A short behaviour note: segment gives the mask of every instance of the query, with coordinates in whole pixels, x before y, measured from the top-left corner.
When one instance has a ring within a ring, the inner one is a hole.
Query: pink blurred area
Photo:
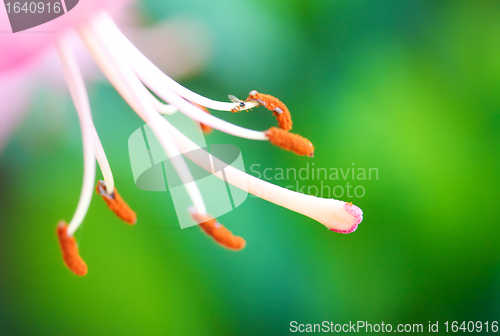
[[[89,20],[92,14],[102,10],[108,11],[114,18],[122,30],[141,51],[162,70],[175,78],[194,75],[202,69],[210,56],[211,36],[206,26],[197,20],[188,17],[172,18],[166,22],[161,22],[149,27],[143,27],[141,15],[133,5],[133,0],[109,1],[81,0],[76,7],[64,15],[52,21],[22,32],[12,33],[4,5],[0,6],[0,155],[10,136],[14,133],[25,117],[33,97],[42,85],[50,90],[50,94],[65,96],[67,92],[65,80],[52,42],[62,33],[68,32],[66,40],[75,54],[79,66],[86,81],[96,81],[103,76],[75,31],[71,32],[70,28],[77,27]]]
[[[72,10],[56,19],[36,27],[17,33],[12,33],[5,6],[0,5],[0,74],[7,71],[12,71],[27,64],[35,58],[48,47],[58,34],[71,27],[77,26],[85,22],[94,13],[102,9],[104,9],[111,13],[113,13],[127,5],[131,0],[81,0]]]
[[[2,105],[0,112],[0,151],[2,150],[2,146],[14,130],[15,126],[21,121],[24,116],[24,112],[30,103],[30,95],[33,90],[34,82],[29,76],[27,72],[19,72],[13,71],[5,75],[0,77],[0,101]],[[8,111],[12,111],[12,113],[4,113]]]
[[[82,0],[71,11],[54,20],[22,32],[12,33],[5,6],[0,4],[0,141],[0,152],[8,138],[15,130],[17,125],[22,121],[29,106],[35,85],[42,77],[53,84],[61,81],[60,70],[58,65],[49,54],[53,53],[52,43],[57,36],[70,28],[84,23],[94,13],[100,10],[106,10],[112,13],[116,13],[130,3],[130,0],[111,0],[106,1],[100,0]]]

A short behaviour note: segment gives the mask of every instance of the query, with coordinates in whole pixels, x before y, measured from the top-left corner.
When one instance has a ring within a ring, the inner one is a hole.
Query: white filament
[[[269,139],[264,132],[247,129],[227,122],[203,111],[190,103],[188,101],[217,110],[230,110],[239,104],[229,103],[217,102],[194,93],[180,85],[165,74],[146,58],[121,32],[111,18],[103,12],[95,22],[95,25],[101,34],[107,35],[109,40],[111,40],[121,47],[120,49],[141,81],[161,98],[168,103],[177,107],[179,111],[185,114],[189,117],[201,123],[223,132],[239,137],[255,140],[259,140],[264,141]],[[257,106],[252,103],[246,103],[246,109]]]
[[[163,115],[171,115],[177,112],[178,112],[178,108],[172,105],[165,104],[159,101],[153,94],[148,91],[147,92],[151,102],[153,105],[156,111]]]
[[[128,54],[122,49],[120,44],[115,44],[114,35],[107,34],[107,28],[94,21],[91,28],[84,27],[80,32],[84,41],[105,74],[111,82],[133,109],[147,122],[152,126],[153,131],[167,153],[172,158],[170,151],[182,152],[194,162],[213,174],[212,164],[208,164],[197,155],[189,155],[194,152],[199,153],[202,149],[167,121],[154,111],[153,104],[146,93],[147,89],[142,85],[130,66],[119,56]],[[357,219],[344,209],[345,202],[332,199],[325,199],[300,193],[274,185],[247,174],[231,166],[225,166],[223,175],[221,171],[213,173],[219,178],[223,179],[241,189],[271,202],[307,216],[316,220],[330,228],[344,230],[350,229]],[[158,94],[161,98],[177,107],[183,112],[185,108],[184,103],[193,106],[167,88],[162,95]],[[197,208],[197,199],[188,191],[192,198],[197,213],[206,215],[206,210]],[[214,163],[223,164],[220,160],[208,154]],[[170,142],[173,138],[176,145],[172,150]],[[184,171],[179,171],[182,180]],[[189,183],[186,187],[195,183]]]
[[[56,48],[68,87],[76,109],[78,113],[82,135],[84,162],[84,170],[83,183],[80,198],[75,212],[67,230],[67,235],[71,237],[81,224],[88,210],[91,200],[94,186],[96,165],[95,156],[93,146],[94,141],[93,126],[89,102],[87,93],[84,82],[75,59],[63,37],[56,42]]]
[[[121,40],[127,52],[123,54],[129,59],[134,70],[134,71],[141,70],[141,72],[161,73],[162,83],[166,85],[171,91],[188,100],[211,109],[223,111],[229,111],[239,104],[235,103],[219,102],[200,95],[184,87],[165,74],[158,68],[132,44],[118,28],[110,16],[106,12],[103,16],[103,24],[114,26],[113,32],[116,33],[116,38]],[[254,102],[246,102],[246,106],[240,110],[250,109],[259,105]],[[142,76],[138,76],[142,79]]]
[[[94,149],[94,153],[96,157],[101,171],[104,179],[106,183],[106,192],[111,195],[114,191],[114,180],[113,175],[102,145],[97,132],[94,125],[92,123],[93,143]]]
[[[211,166],[205,160],[199,159],[204,156],[198,154],[204,149],[202,149],[162,117],[161,121],[165,130],[171,134],[181,152],[186,153],[185,155],[195,163],[204,169],[221,179],[230,183],[238,188],[268,201],[304,215],[316,220],[329,228],[333,228],[341,230],[349,230],[356,219],[344,209],[345,202],[333,199],[328,199],[307,195],[278,186],[248,174],[230,165],[224,168],[224,175],[220,171],[214,173]],[[210,156],[214,165],[221,166],[227,166],[217,158],[207,152],[206,155]],[[197,153],[197,155],[192,155],[192,153]]]
[[[185,187],[187,192],[193,203],[193,205],[200,214],[206,214],[206,208],[199,190],[192,176],[175,143],[168,132],[163,128],[159,128],[160,123],[157,120],[164,120],[155,110],[146,89],[135,75],[130,67],[120,56],[120,49],[118,45],[115,45],[113,40],[108,37],[92,25],[80,28],[80,34],[84,42],[98,64],[108,79],[127,102],[142,119],[151,126],[153,132],[169,158],[179,157],[181,159],[171,161]]]

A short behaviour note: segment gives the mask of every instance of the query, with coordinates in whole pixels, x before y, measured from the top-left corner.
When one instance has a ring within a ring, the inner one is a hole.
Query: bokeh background
[[[68,95],[54,94],[48,86],[38,86],[27,118],[0,154],[0,335],[140,335],[276,335],[289,333],[290,320],[305,323],[364,321],[372,323],[420,323],[452,321],[494,321],[500,318],[499,174],[500,170],[500,2],[444,1],[343,1],[295,0],[213,1],[190,0],[176,1],[142,0],[135,6],[143,22],[150,25],[186,18],[205,27],[211,51],[202,67],[179,80],[194,91],[224,101],[229,93],[244,98],[251,89],[273,94],[289,105],[294,121],[294,131],[309,138],[316,145],[315,158],[299,157],[264,143],[238,139],[214,131],[207,139],[211,143],[233,143],[241,148],[247,168],[256,163],[270,168],[305,167],[307,162],[318,167],[351,167],[378,168],[378,181],[323,181],[332,185],[349,183],[366,187],[365,197],[348,199],[364,209],[364,219],[356,232],[348,235],[335,234],[308,218],[253,197],[242,205],[219,220],[247,241],[247,248],[237,253],[220,248],[195,227],[180,231],[169,193],[143,192],[135,187],[128,158],[127,137],[143,124],[106,81],[93,81],[88,87],[96,125],[112,166],[120,193],[140,216],[136,227],[127,227],[110,212],[96,194],[82,228],[76,233],[82,255],[89,266],[89,274],[81,279],[68,271],[62,262],[54,230],[59,219],[70,220],[80,192],[82,169],[81,141],[77,117]],[[215,115],[251,129],[266,129],[276,123],[268,111],[261,108],[235,115],[215,111]],[[291,181],[273,181],[285,187]],[[306,185],[321,185],[316,179]]]

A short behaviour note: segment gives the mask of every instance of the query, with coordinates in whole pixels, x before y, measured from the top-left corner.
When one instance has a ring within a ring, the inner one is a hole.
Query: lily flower
[[[357,206],[338,200],[321,198],[292,191],[259,179],[231,166],[222,171],[214,171],[214,166],[226,166],[216,157],[205,151],[212,164],[194,154],[204,152],[201,148],[171,124],[163,115],[182,113],[205,127],[250,140],[265,141],[300,155],[313,156],[314,148],[311,142],[305,138],[289,132],[292,127],[291,115],[287,107],[275,97],[252,90],[245,101],[236,100],[230,95],[231,102],[220,102],[200,95],[182,86],[164,73],[136,48],[117,26],[111,16],[105,10],[95,10],[87,17],[63,29],[51,43],[55,45],[69,90],[79,117],[83,143],[84,171],[82,191],[75,214],[69,223],[62,221],[57,225],[57,234],[65,264],[77,275],[86,275],[87,266],[79,254],[74,234],[83,222],[90,203],[94,188],[96,169],[96,159],[105,180],[98,182],[96,189],[111,210],[128,224],[133,225],[137,220],[136,214],[125,202],[116,189],[112,172],[92,120],[91,110],[83,76],[70,45],[71,38],[80,38],[105,76],[123,98],[144,122],[148,124],[163,149],[171,161],[191,200],[192,207],[186,209],[197,224],[221,246],[234,250],[241,250],[246,244],[243,238],[234,235],[214,218],[208,214],[203,197],[184,159],[183,155],[207,171],[243,190],[276,204],[314,219],[332,231],[342,233],[352,233],[362,220],[362,211]],[[263,131],[247,129],[223,120],[207,112],[205,108],[219,111],[236,112],[250,109],[260,105],[267,107],[276,117],[279,125]]]

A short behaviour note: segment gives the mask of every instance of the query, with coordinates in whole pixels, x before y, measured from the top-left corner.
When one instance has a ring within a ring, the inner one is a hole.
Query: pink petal
[[[58,35],[60,33],[72,27],[76,27],[87,21],[91,15],[102,9],[106,10],[112,14],[123,7],[132,0],[80,0],[78,4],[69,12],[54,20],[28,30],[16,33],[8,33],[12,31],[8,19],[5,6],[0,6],[0,51],[0,73],[17,68],[27,63],[44,51]]]

